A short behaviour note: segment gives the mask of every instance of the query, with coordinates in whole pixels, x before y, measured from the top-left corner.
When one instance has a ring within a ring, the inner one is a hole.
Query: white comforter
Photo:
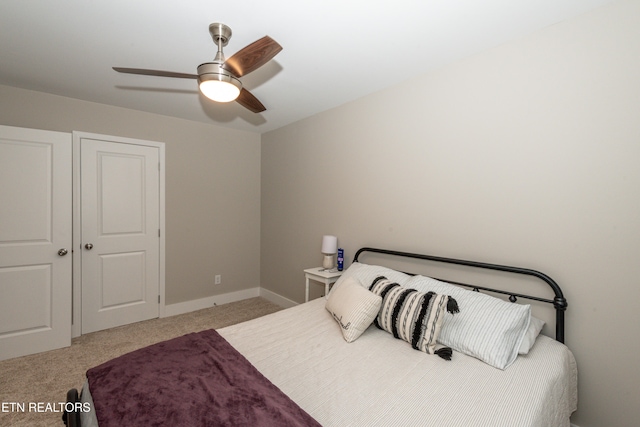
[[[577,371],[574,357],[567,347],[545,336],[540,336],[528,355],[519,357],[513,365],[502,371],[473,358],[454,351],[451,362],[417,351],[408,344],[372,326],[353,343],[345,343],[338,325],[324,307],[325,299],[319,299],[267,316],[221,329],[220,333],[270,380],[324,426],[404,426],[431,425],[441,427],[483,426],[492,427],[558,427],[570,425],[569,417],[577,407]]]

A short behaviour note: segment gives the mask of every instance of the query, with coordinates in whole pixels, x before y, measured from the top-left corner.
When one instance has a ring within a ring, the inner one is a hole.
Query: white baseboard
[[[239,301],[245,299],[261,296],[261,288],[257,287],[249,289],[227,293],[189,301],[167,305],[165,307],[164,313],[162,317],[168,317],[212,307],[218,305]]]
[[[218,305],[234,302],[250,298],[258,297],[262,297],[284,308],[290,308],[299,304],[294,301],[273,292],[259,287],[244,290],[232,292],[184,302],[166,305],[162,317],[168,317],[208,308]]]
[[[263,288],[259,288],[260,290],[260,294],[259,296],[264,298],[284,308],[289,308],[298,305],[298,303],[273,292]]]

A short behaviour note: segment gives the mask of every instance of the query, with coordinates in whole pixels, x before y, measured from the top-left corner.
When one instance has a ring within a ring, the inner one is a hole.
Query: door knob
[[[91,250],[93,248],[93,244],[89,243],[87,243],[86,245],[85,243],[85,247],[87,250]]]
[[[59,256],[65,256],[68,252],[68,250],[64,248],[63,248],[59,250],[58,253]]]

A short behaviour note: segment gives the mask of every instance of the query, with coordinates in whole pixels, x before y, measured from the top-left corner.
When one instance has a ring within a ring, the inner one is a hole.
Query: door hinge
[[[162,236],[161,235],[161,231],[162,230],[158,229],[158,237]]]
[[[158,304],[160,304],[160,299],[161,299],[160,295],[158,295]]]

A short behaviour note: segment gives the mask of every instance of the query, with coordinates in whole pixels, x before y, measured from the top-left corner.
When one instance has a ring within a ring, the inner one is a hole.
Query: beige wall
[[[640,376],[634,361],[639,349],[640,301],[640,221],[640,78],[640,1],[623,1],[405,83],[262,136],[254,134],[19,89],[0,86],[0,124],[63,131],[76,130],[166,142],[167,152],[167,303],[175,303],[252,287],[257,284],[300,303],[304,296],[302,269],[321,264],[319,250],[322,233],[337,234],[350,262],[357,247],[370,245],[512,264],[539,269],[551,275],[563,286],[570,305],[567,315],[567,341],[579,363],[580,409],[571,421],[582,427],[635,425],[639,415]],[[221,288],[211,285],[215,274],[224,276]]]
[[[236,131],[199,123],[4,86],[0,86],[0,124],[69,132],[73,130],[166,142],[166,302],[170,304],[259,286],[260,255],[259,250],[260,228],[260,135],[247,132]],[[222,275],[222,285],[213,286],[215,274]]]
[[[321,264],[320,247],[322,234],[336,234],[349,262],[357,248],[368,245],[517,265],[542,270],[562,284],[569,302],[566,342],[577,358],[579,369],[579,410],[571,421],[582,427],[619,427],[636,425],[640,416],[640,372],[635,361],[640,350],[640,30],[640,1],[620,2],[386,90],[262,136],[261,273],[262,286],[298,302],[304,300],[303,269]]]

